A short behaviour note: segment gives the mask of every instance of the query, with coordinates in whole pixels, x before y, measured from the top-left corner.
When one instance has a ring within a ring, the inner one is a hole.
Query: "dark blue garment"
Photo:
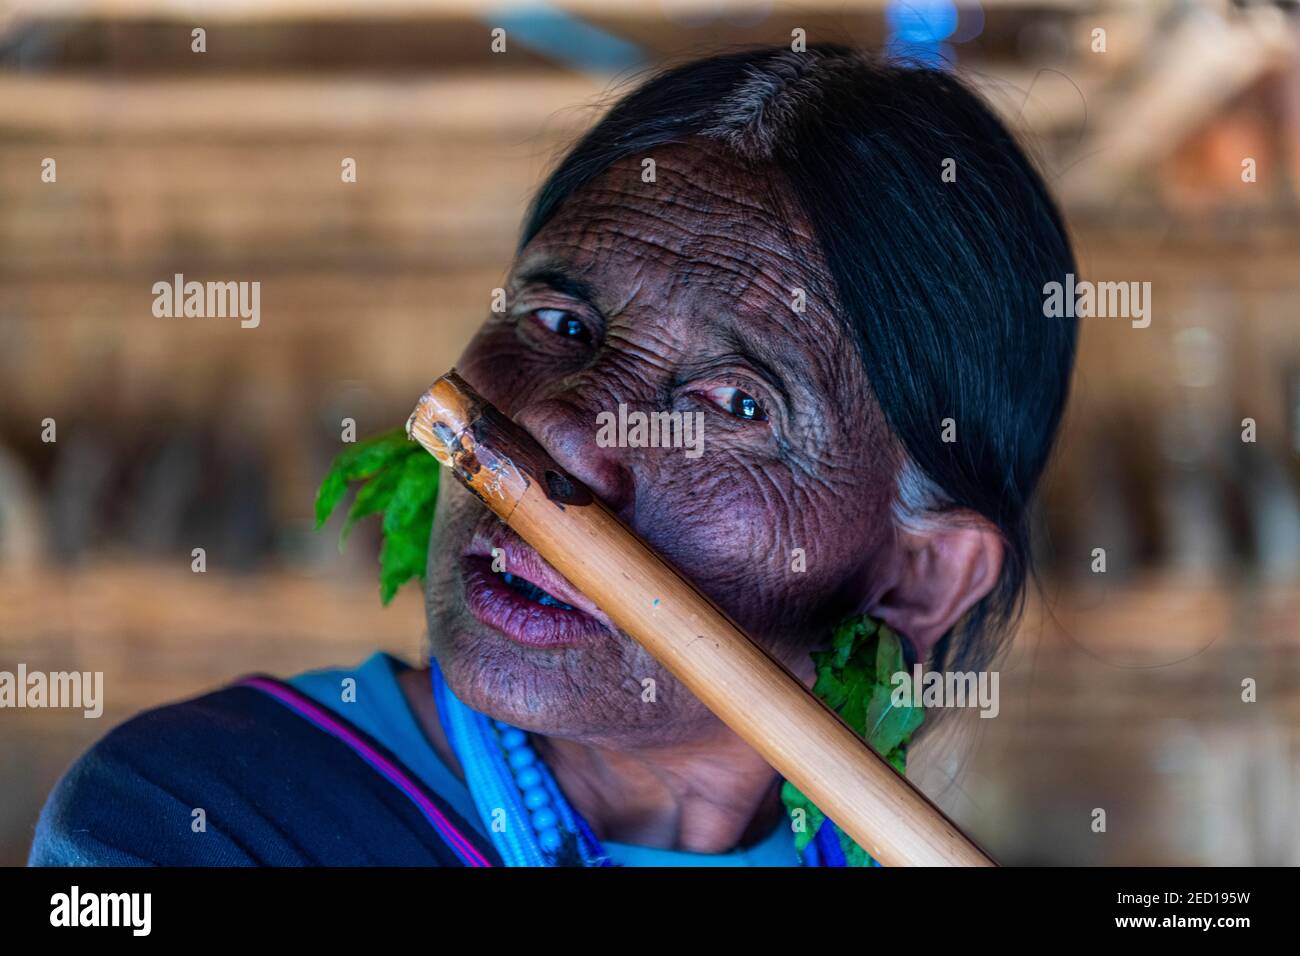
[[[147,712],[114,729],[77,762],[57,785],[40,816],[29,860],[30,865],[86,865],[461,866],[463,859],[437,830],[415,801],[338,736],[328,733],[260,689],[238,686]],[[500,865],[496,853],[443,799],[422,786],[420,793],[494,865]],[[391,753],[351,725],[347,730],[413,780]],[[196,808],[206,813],[206,832],[193,832]]]

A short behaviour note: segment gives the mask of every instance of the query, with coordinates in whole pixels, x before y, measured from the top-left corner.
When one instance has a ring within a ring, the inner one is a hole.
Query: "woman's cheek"
[[[654,485],[674,492],[651,509],[636,508],[652,527],[640,532],[656,536],[655,547],[683,552],[672,559],[702,585],[710,581],[736,596],[737,607],[753,605],[783,617],[809,612],[833,597],[878,543],[884,523],[860,485],[821,481],[798,484],[799,470],[782,463],[750,463],[748,467],[735,456],[709,470],[709,475],[693,474],[689,482],[658,482]],[[723,593],[714,593],[715,600],[725,600]],[[673,529],[661,535],[658,526]]]
[[[723,590],[740,594],[768,593],[780,579],[778,569],[784,567],[790,547],[783,530],[789,528],[789,515],[773,512],[781,496],[764,495],[750,472],[731,463],[710,467],[707,454],[701,459],[678,465],[670,478],[662,469],[640,482],[635,511],[636,532],[718,600],[724,600]]]

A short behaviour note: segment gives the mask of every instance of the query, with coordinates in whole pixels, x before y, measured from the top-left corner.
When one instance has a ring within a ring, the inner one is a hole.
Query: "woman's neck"
[[[752,844],[771,832],[783,815],[779,777],[760,756],[721,724],[714,739],[641,752],[630,752],[561,738],[533,736],[534,747],[550,769],[568,799],[601,839],[636,845],[712,854]]]
[[[710,739],[637,753],[559,738],[533,736],[534,745],[570,802],[602,840],[701,853],[718,853],[753,844],[770,833],[783,816],[779,777],[756,752],[720,723]],[[430,688],[428,671],[411,669],[398,677],[402,691],[434,750],[462,781],[464,773],[441,725]]]

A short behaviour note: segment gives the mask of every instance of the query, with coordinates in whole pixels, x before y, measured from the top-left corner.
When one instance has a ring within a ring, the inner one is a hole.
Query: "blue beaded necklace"
[[[486,830],[507,866],[611,865],[605,850],[581,816],[573,810],[548,769],[530,745],[525,732],[502,721],[494,721],[464,705],[447,686],[435,661],[431,661],[432,690],[443,728],[465,774],[465,781]]]

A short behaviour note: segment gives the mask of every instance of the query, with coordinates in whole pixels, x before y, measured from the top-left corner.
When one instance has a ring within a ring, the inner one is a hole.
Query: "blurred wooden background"
[[[109,701],[101,721],[53,711],[0,711],[0,863],[22,862],[42,797],[75,754],[128,714],[258,669],[281,674],[356,660],[378,647],[417,657],[423,629],[418,595],[408,590],[387,610],[377,604],[374,529],[361,528],[341,555],[333,531],[311,532],[312,493],[350,416],[363,436],[403,421],[414,395],[450,364],[483,317],[510,258],[522,209],[554,155],[589,123],[617,85],[656,65],[746,43],[833,40],[952,60],[1031,144],[1066,207],[1087,279],[1152,282],[1153,324],[1085,319],[1074,401],[1041,511],[1042,587],[1002,668],[1002,715],[994,721],[954,721],[926,746],[917,769],[924,786],[1007,863],[1300,863],[1300,201],[1300,84],[1296,18],[1271,5],[1002,0],[980,4],[849,2],[567,2],[495,8],[460,0],[347,4],[314,0],[247,5],[53,1],[0,4],[0,670],[104,670]],[[152,284],[180,272],[188,279],[261,281],[261,327],[241,330],[236,320],[154,318]],[[206,547],[209,572],[190,573],[190,548]],[[1259,704],[1240,702],[1242,678],[1259,681]],[[1108,809],[1108,833],[1089,831],[1093,807]],[[1107,548],[1107,574],[1090,573],[1093,548]],[[507,52],[490,52],[492,28],[507,30]],[[1258,442],[1241,443],[1244,417],[1258,422]],[[357,182],[341,182],[342,159],[356,159]],[[57,183],[41,182],[44,158],[57,160]],[[44,418],[57,421],[58,442],[41,442]],[[206,53],[191,52],[193,28],[206,30]],[[1242,182],[1244,157],[1256,159],[1257,182]]]

